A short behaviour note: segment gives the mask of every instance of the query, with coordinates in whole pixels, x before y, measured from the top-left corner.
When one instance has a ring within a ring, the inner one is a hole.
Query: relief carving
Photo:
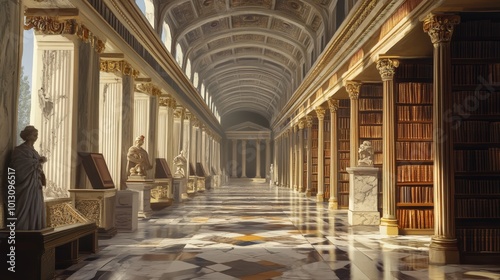
[[[84,216],[90,221],[94,221],[99,227],[101,224],[100,214],[101,212],[101,201],[99,200],[78,200],[80,201],[76,201],[76,209]]]

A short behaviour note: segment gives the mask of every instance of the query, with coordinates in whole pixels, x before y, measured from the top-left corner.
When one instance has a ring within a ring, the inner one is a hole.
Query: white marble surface
[[[349,202],[348,221],[350,225],[378,225],[380,222],[380,215],[377,204],[378,198],[378,179],[377,177],[378,169],[371,167],[356,167],[352,168],[347,168],[350,177],[349,186],[350,186],[349,193]]]
[[[138,192],[138,203],[139,207],[138,212],[138,217],[144,218],[148,218],[152,215],[151,202],[151,190],[154,185],[152,181],[137,182],[133,182],[127,181],[126,184],[128,189],[134,191]]]
[[[136,230],[138,225],[139,196],[139,192],[130,190],[122,190],[117,192],[116,196],[115,209],[115,226],[118,231],[128,232],[132,232]]]

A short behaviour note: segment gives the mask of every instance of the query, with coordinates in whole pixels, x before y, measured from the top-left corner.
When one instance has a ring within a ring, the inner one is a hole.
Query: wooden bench
[[[0,230],[0,279],[53,279],[56,267],[61,268],[76,264],[80,259],[80,253],[96,253],[98,249],[97,225],[93,222],[88,222],[65,200],[63,204],[57,203],[49,204],[47,208],[53,207],[47,216],[49,223],[52,227],[39,230],[15,230],[15,244],[11,245],[7,241],[11,232],[7,229]],[[11,265],[7,263],[8,259],[7,255],[11,250],[12,245],[15,249],[15,272],[10,272],[8,269]],[[62,223],[54,227],[54,222]],[[67,218],[59,219],[62,214]],[[69,221],[73,222],[69,224],[63,224]],[[55,208],[59,213],[55,213]]]

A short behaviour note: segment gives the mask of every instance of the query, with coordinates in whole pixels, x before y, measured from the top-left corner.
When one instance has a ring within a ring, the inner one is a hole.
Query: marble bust
[[[363,141],[358,150],[359,157],[358,162],[358,166],[373,166],[373,156],[374,154],[372,145],[370,141]]]
[[[146,138],[142,135],[136,138],[134,145],[129,148],[127,155],[128,165],[128,169],[130,173],[130,177],[146,177],[146,171],[152,168],[147,151],[142,148],[142,146],[144,143],[144,138]]]
[[[174,175],[175,178],[184,178],[185,176],[185,169],[187,162],[186,157],[185,159],[185,154],[184,150],[181,150],[180,154],[176,156],[173,160],[174,165],[176,168]]]

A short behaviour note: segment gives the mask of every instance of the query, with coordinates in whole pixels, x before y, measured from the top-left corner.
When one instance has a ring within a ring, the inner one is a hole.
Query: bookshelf
[[[312,147],[311,152],[312,157],[311,187],[310,192],[311,190],[311,196],[315,196],[317,194],[318,186],[318,132],[318,122],[317,118],[314,118],[311,130]]]
[[[432,105],[433,95],[432,72],[433,68],[432,61],[428,59],[409,59],[403,61],[396,72],[395,87],[395,119],[396,141],[395,145],[396,153],[396,201],[398,224],[401,234],[433,234],[434,220],[433,187],[433,154],[432,150],[433,132],[433,124]]]
[[[462,14],[461,24],[457,25],[450,45],[452,61],[451,73],[452,77],[452,94],[451,99],[453,106],[453,135],[454,165],[455,211],[456,235],[462,262],[477,262],[482,263],[493,262],[500,257],[500,30],[500,13],[488,13],[480,16],[476,14]]]
[[[310,136],[308,132],[308,128],[306,126],[303,132],[304,141],[303,139],[304,146],[303,153],[303,163],[302,161],[303,169],[303,177],[302,184],[303,188],[299,191],[304,192],[307,188],[309,178],[308,177],[308,156],[307,158],[308,152],[308,140]]]
[[[350,99],[343,99],[339,101],[339,107],[337,112],[338,126],[338,140],[338,168],[339,166],[338,174],[339,172],[338,181],[338,205],[339,209],[348,209],[349,205],[349,175],[345,169],[350,166]]]
[[[383,85],[380,83],[367,83],[362,85],[360,89],[359,104],[359,143],[363,143],[363,141],[371,141],[374,151],[374,166],[382,170],[382,120],[383,98]],[[382,176],[378,175],[378,207],[381,211],[383,206],[382,187]]]
[[[324,162],[323,166],[324,170],[323,175],[324,173],[324,193],[323,197],[324,201],[328,201],[330,197],[330,162],[331,156],[330,152],[331,130],[331,118],[329,112],[326,112],[324,119],[324,128],[323,132],[324,144]]]

